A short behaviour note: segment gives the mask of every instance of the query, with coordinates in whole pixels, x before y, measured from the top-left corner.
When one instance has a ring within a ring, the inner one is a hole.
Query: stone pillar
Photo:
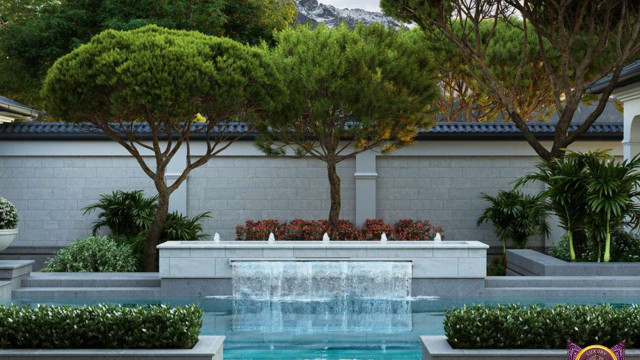
[[[376,153],[372,151],[366,151],[356,156],[356,171],[354,175],[356,183],[356,225],[362,225],[366,219],[376,218],[376,181],[377,177],[376,166]]]

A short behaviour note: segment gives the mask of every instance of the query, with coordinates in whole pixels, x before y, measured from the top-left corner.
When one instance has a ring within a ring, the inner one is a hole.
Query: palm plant
[[[100,200],[96,203],[83,208],[84,215],[95,211],[99,211],[97,221],[93,222],[92,231],[94,236],[98,235],[99,231],[102,227],[107,227],[110,231],[112,235],[119,237],[128,237],[135,236],[148,227],[152,221],[157,208],[157,196],[149,197],[145,197],[143,190],[138,190],[126,192],[117,189],[110,194],[104,194],[100,196]]]
[[[525,248],[527,244],[529,237],[539,234],[549,234],[549,226],[543,221],[546,214],[546,206],[539,196],[525,195],[515,189],[509,191],[500,191],[496,197],[483,193],[482,198],[490,204],[477,219],[477,226],[487,222],[492,223],[496,234],[503,244],[503,254],[506,253],[508,240],[520,248]]]
[[[108,227],[113,236],[130,239],[148,231],[152,223],[157,207],[157,196],[145,197],[142,190],[138,190],[126,192],[117,189],[110,194],[101,195],[100,200],[96,203],[84,208],[84,214],[99,210],[98,220],[93,223],[92,231],[96,236],[102,227]],[[173,211],[168,216],[160,237],[160,241],[173,240],[201,240],[209,235],[202,233],[203,227],[200,221],[211,217],[209,212],[202,213],[190,218]]]
[[[587,182],[587,198],[589,209],[589,214],[587,218],[587,226],[589,233],[597,246],[597,259],[600,263],[602,253],[601,249],[603,242],[605,246],[603,260],[608,263],[611,258],[611,232],[626,225],[636,229],[640,223],[640,207],[637,202],[640,195],[638,184],[640,183],[640,174],[638,170],[640,166],[640,157],[637,156],[630,160],[621,162],[611,161],[594,161],[587,164],[589,175]]]
[[[562,158],[556,158],[551,161],[544,161],[535,166],[538,171],[519,178],[516,182],[516,188],[535,181],[539,181],[545,185],[545,189],[540,194],[543,199],[548,200],[549,208],[558,218],[561,226],[565,231],[567,237],[571,261],[576,261],[576,255],[574,240],[577,234],[584,234],[585,226],[585,219],[588,213],[587,188],[588,175],[587,170],[588,164],[592,164],[611,157],[606,152],[600,150],[584,153],[579,153],[568,150],[566,156]]]

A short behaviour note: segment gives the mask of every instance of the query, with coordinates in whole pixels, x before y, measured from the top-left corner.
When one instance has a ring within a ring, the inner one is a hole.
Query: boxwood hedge
[[[453,309],[445,312],[444,328],[448,341],[453,348],[476,349],[559,349],[566,348],[568,339],[581,346],[599,344],[611,347],[625,339],[627,348],[640,348],[640,306],[614,307],[610,305],[559,305],[551,307],[508,305],[494,306],[477,305]]]
[[[65,306],[40,306],[35,308],[21,307],[15,306],[0,306],[0,348],[9,349],[29,348],[36,349],[190,349],[196,344],[202,324],[202,310],[194,305],[177,307],[161,306],[140,306],[128,307],[116,305],[98,305],[77,307]]]

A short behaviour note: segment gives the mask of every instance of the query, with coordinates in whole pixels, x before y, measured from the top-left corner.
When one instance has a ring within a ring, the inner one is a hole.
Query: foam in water
[[[309,261],[279,262],[258,261],[254,262],[234,262],[232,266],[233,288],[233,294],[235,299],[319,301],[345,298],[368,299],[406,299],[410,296],[411,274],[411,264],[407,262],[330,262],[321,261],[317,262]]]

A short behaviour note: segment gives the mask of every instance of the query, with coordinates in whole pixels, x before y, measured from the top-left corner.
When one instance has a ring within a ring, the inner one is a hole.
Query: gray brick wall
[[[116,189],[130,190],[143,189],[150,195],[155,193],[153,186],[134,159],[121,157],[0,157],[0,195],[12,201],[20,211],[20,236],[13,246],[63,246],[76,238],[88,235],[95,216],[83,216],[81,208],[96,201],[100,195]],[[475,219],[485,204],[479,197],[480,191],[495,194],[497,190],[509,188],[513,179],[532,170],[537,161],[535,157],[421,157],[379,156],[377,160],[377,215],[391,222],[404,218],[428,219],[446,227],[447,238],[454,240],[481,240],[496,246],[497,242],[490,226],[475,227]],[[205,232],[212,234],[218,231],[225,240],[235,238],[235,227],[248,219],[318,219],[327,217],[330,202],[325,163],[311,159],[258,157],[218,157],[193,172],[188,179],[187,199],[189,215],[211,210],[212,219],[205,221]],[[342,218],[355,220],[355,160],[350,160],[338,165],[342,181]],[[541,185],[534,185],[531,191],[540,191]],[[536,246],[542,243],[537,239],[530,244]]]
[[[152,183],[139,167],[138,163],[133,158],[99,157],[86,158],[82,157],[0,157],[0,196],[7,198],[18,208],[20,217],[19,228],[19,236],[11,246],[64,246],[72,240],[90,234],[91,224],[97,215],[83,216],[81,209],[97,200],[100,194],[108,193],[116,189],[130,190],[135,189],[143,189],[150,194],[154,194]]]
[[[534,170],[534,166],[538,160],[534,157],[416,157],[382,156],[377,158],[377,215],[391,223],[403,218],[426,219],[437,225],[444,225],[446,233],[446,238],[450,240],[479,240],[494,246],[499,245],[491,226],[487,225],[476,228],[476,219],[486,204],[480,197],[481,191],[493,195],[500,189],[508,189],[512,187],[509,183],[518,177]],[[542,190],[542,184],[533,184],[524,192],[536,192]],[[530,246],[539,246],[543,243],[539,237],[530,242]]]
[[[212,216],[205,224],[205,231],[210,234],[218,232],[223,240],[235,239],[235,227],[249,219],[319,219],[327,217],[330,205],[329,190],[326,166],[323,162],[313,159],[250,157],[217,157],[190,174],[187,195],[189,216],[205,211],[210,211]],[[338,169],[341,179],[341,194],[342,204],[341,217],[355,221],[355,160],[347,160],[338,165]]]

